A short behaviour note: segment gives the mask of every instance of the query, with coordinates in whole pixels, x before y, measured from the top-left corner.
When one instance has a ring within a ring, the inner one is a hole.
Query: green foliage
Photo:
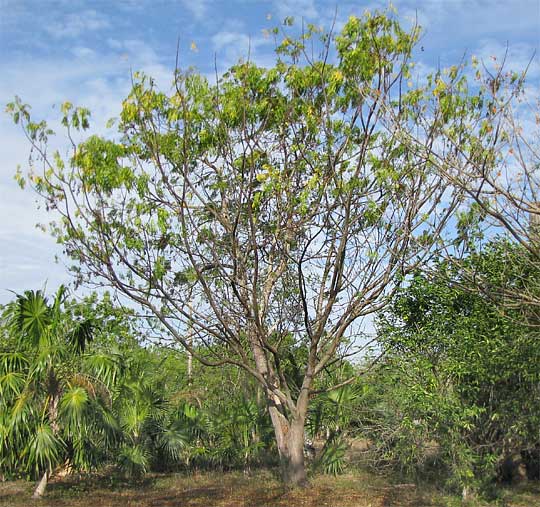
[[[120,446],[118,464],[123,472],[128,476],[141,474],[152,467],[167,468],[179,462],[182,452],[190,443],[187,429],[178,417],[177,408],[167,397],[172,395],[166,384],[162,373],[158,372],[160,361],[158,356],[141,348],[132,352],[127,358],[125,370],[115,386],[112,403],[112,409],[118,429],[117,439]]]
[[[471,254],[466,260],[441,264],[435,276],[418,272],[395,298],[391,308],[379,318],[379,341],[387,354],[385,363],[372,378],[378,393],[372,401],[378,417],[372,423],[372,436],[377,442],[381,460],[398,466],[408,475],[424,474],[431,470],[444,470],[449,484],[460,488],[484,485],[499,473],[498,469],[507,454],[533,448],[538,439],[540,362],[536,314],[526,310],[523,304],[508,306],[505,288],[521,287],[523,291],[538,291],[538,270],[525,249],[505,242],[495,242],[486,246],[483,252]],[[479,292],[469,279],[471,272],[491,283]]]
[[[138,477],[150,470],[165,470],[188,466],[248,469],[267,459],[266,454],[273,446],[272,430],[267,411],[252,380],[236,368],[229,367],[216,371],[197,366],[191,386],[186,383],[186,354],[157,347],[142,348],[135,338],[136,330],[129,310],[115,309],[107,295],[100,299],[93,294],[81,302],[67,300],[67,291],[61,288],[51,304],[41,291],[28,291],[5,308],[0,346],[0,389],[2,393],[0,412],[1,464],[6,476],[29,475],[33,477],[59,466],[66,466],[78,470],[90,470],[108,463],[116,464],[120,472],[128,477]],[[294,376],[302,350],[290,355],[290,375]]]
[[[100,380],[91,376],[83,367],[83,352],[94,336],[91,321],[72,320],[66,297],[66,289],[61,286],[50,303],[41,291],[26,291],[5,307],[2,317],[3,334],[0,343],[0,388],[2,395],[0,403],[3,425],[0,433],[3,468],[7,474],[29,474],[34,476],[53,469],[67,460],[76,468],[89,468],[93,462],[92,456],[78,451],[77,446],[86,439],[99,439],[100,432],[99,415],[106,407],[106,393],[100,390]]]
[[[149,458],[148,451],[140,445],[134,444],[125,444],[119,449],[118,460],[119,465],[124,472],[129,477],[139,477],[147,471],[149,464]]]
[[[29,440],[23,451],[24,455],[27,459],[27,466],[29,471],[37,475],[44,470],[51,470],[59,461],[61,454],[64,449],[64,444],[60,438],[55,433],[49,424],[43,422],[37,424],[28,435]]]
[[[325,443],[323,448],[315,463],[315,469],[319,468],[328,474],[337,475],[343,473],[345,469],[345,456],[348,448],[348,444],[342,436],[334,433]]]
[[[179,405],[178,415],[182,425],[189,432],[191,445],[182,455],[185,463],[191,466],[228,468],[241,468],[248,471],[252,466],[267,460],[266,454],[273,446],[272,429],[266,407],[257,401],[257,395],[252,382],[246,375],[231,368],[226,368],[217,373],[207,369],[200,370],[190,390],[192,396]]]
[[[368,385],[356,379],[354,383],[347,384],[319,395],[312,405],[307,422],[307,431],[312,439],[324,438],[324,445],[314,462],[314,469],[320,469],[327,473],[335,475],[343,473],[347,465],[346,455],[351,439],[358,436],[358,431],[361,420],[360,415],[363,409]],[[340,384],[340,379],[354,377],[354,367],[345,361],[338,372],[329,372],[321,378],[321,388]]]

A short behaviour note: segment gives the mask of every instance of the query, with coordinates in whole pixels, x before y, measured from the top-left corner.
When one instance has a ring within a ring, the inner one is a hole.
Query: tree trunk
[[[33,496],[34,499],[38,499],[42,497],[45,493],[46,488],[48,483],[49,475],[49,470],[45,471],[42,477],[36,487],[34,491]]]
[[[60,430],[58,419],[58,409],[60,397],[59,392],[59,383],[54,371],[51,368],[48,373],[48,391],[51,393],[48,406],[48,415],[52,431],[54,436],[57,436]],[[36,487],[33,494],[33,499],[39,499],[44,495],[52,472],[48,469],[43,474],[43,475]]]
[[[287,453],[282,456],[282,473],[285,484],[296,487],[298,486],[303,487],[307,485],[307,477],[304,458],[304,421],[302,418],[301,422],[293,421],[287,436]]]
[[[280,413],[276,414],[275,407],[271,407],[271,417],[275,433],[279,456],[282,478],[283,482],[288,486],[293,487],[303,487],[307,485],[307,477],[304,458],[304,417],[294,419],[290,422]]]
[[[307,486],[307,477],[304,459],[304,427],[308,404],[308,392],[309,384],[305,389],[303,388],[295,408],[291,409],[290,405],[287,411],[280,399],[268,386],[264,386],[266,400],[274,431],[278,450],[283,482],[290,487]],[[252,348],[255,361],[258,370],[264,378],[273,377],[273,385],[279,385],[270,369],[264,351],[255,338],[252,342]]]

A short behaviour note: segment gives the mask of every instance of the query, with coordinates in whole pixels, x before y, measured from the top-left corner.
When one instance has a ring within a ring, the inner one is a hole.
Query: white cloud
[[[61,21],[57,21],[45,26],[45,30],[54,38],[74,38],[83,35],[88,32],[102,30],[110,27],[110,22],[106,17],[94,10],[89,9],[75,14],[67,14]]]
[[[274,4],[280,23],[286,17],[291,16],[298,18],[303,18],[312,20],[319,17],[319,12],[315,5],[315,0],[275,0]],[[327,6],[323,9],[326,11],[330,9],[333,11],[334,7],[331,8]]]
[[[210,38],[214,49],[214,50],[218,52],[222,50],[232,50],[232,53],[241,56],[246,56],[268,42],[264,39],[259,37],[251,37],[245,33],[230,31],[220,31]]]
[[[32,192],[19,189],[13,178],[17,164],[24,166],[28,156],[28,146],[20,130],[10,123],[5,114],[0,119],[0,137],[3,143],[0,170],[0,215],[2,219],[0,230],[0,242],[3,246],[0,250],[0,304],[5,303],[12,299],[13,295],[9,290],[19,292],[29,289],[40,288],[45,281],[49,280],[50,286],[55,287],[59,284],[67,281],[68,277],[65,267],[54,263],[54,256],[61,254],[61,249],[50,236],[35,228],[36,222],[48,222],[45,210],[38,210],[35,203],[36,197]]]
[[[68,143],[58,122],[59,112],[54,106],[66,100],[88,107],[92,112],[92,133],[102,134],[106,132],[105,124],[107,119],[118,115],[122,102],[131,87],[131,68],[144,71],[156,78],[160,87],[170,85],[173,71],[162,64],[156,52],[141,41],[133,40],[117,41],[114,48],[102,54],[83,46],[76,46],[62,57],[51,57],[27,56],[2,62],[2,79],[0,83],[0,103],[5,104],[13,99],[15,93],[33,106],[32,112],[36,119],[44,119],[60,134],[51,140],[52,148],[58,148],[62,154],[68,152]],[[7,114],[0,114],[1,157],[0,161],[0,240],[2,247],[0,254],[0,303],[10,300],[13,296],[6,289],[20,291],[30,288],[40,288],[47,279],[51,290],[70,279],[65,267],[54,262],[55,255],[61,256],[61,249],[50,236],[35,228],[36,222],[48,224],[54,217],[36,208],[36,196],[29,188],[21,192],[13,178],[17,166],[21,164],[23,171],[27,168],[29,147],[20,128],[12,124]]]
[[[74,56],[78,59],[96,58],[96,52],[90,48],[86,47],[77,46],[73,48],[72,47],[71,51]]]
[[[489,1],[483,0],[425,0],[421,2],[414,2],[410,0],[395,0],[394,3],[398,9],[398,14],[409,13],[417,11],[421,22],[433,37],[440,34],[451,33],[455,41],[452,45],[456,46],[465,42],[461,38],[474,39],[484,37],[490,34],[504,34],[508,37],[518,36],[527,30],[538,30],[538,20],[540,16],[540,5],[537,0],[493,0]]]
[[[432,19],[433,11],[426,12],[426,10],[420,10],[406,7],[398,11],[398,14],[403,23],[404,27],[411,28],[415,26],[420,26],[422,30],[427,30],[433,22]]]
[[[432,74],[432,75],[436,73],[436,68],[420,61],[415,63],[414,67],[411,71],[411,79],[415,85],[421,85],[425,84],[426,79],[428,75]]]
[[[520,73],[527,70],[525,86],[520,101],[514,101],[514,114],[523,129],[524,134],[527,139],[531,140],[538,135],[538,126],[536,119],[540,102],[540,56],[534,47],[524,43],[514,44],[505,44],[493,39],[488,39],[480,42],[477,54],[486,68],[494,74],[498,71],[498,66],[503,65],[505,70]]]
[[[480,41],[477,49],[476,56],[479,57],[487,68],[492,68],[496,65],[501,65],[505,59],[504,65],[507,70],[521,72],[528,68],[527,75],[530,80],[540,78],[540,56],[535,48],[528,44],[524,43],[506,43],[496,39],[490,38]]]
[[[199,21],[204,19],[208,12],[209,4],[209,0],[181,0],[182,6],[186,9],[193,15],[195,19]]]
[[[263,51],[263,48],[270,45],[272,41],[262,36],[252,37],[245,33],[229,30],[222,30],[211,37],[212,46],[216,54],[219,66],[219,72],[238,62],[239,59],[250,60],[262,66],[269,65],[274,61],[271,53]]]

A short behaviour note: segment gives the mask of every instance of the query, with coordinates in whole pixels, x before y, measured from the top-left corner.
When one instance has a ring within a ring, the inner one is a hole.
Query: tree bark
[[[290,427],[287,440],[287,451],[282,460],[282,472],[284,482],[288,485],[296,487],[305,487],[307,484],[307,477],[304,456],[304,420],[302,417],[301,421],[293,421]]]
[[[275,407],[270,407],[271,418],[275,433],[279,456],[282,479],[287,486],[294,487],[303,487],[307,485],[307,476],[304,457],[304,417],[296,418],[289,422],[282,414],[278,413]]]
[[[304,458],[304,426],[308,407],[307,398],[308,389],[303,389],[294,407],[292,401],[286,408],[278,397],[267,384],[264,388],[267,404],[276,439],[283,482],[290,487],[302,487],[307,485],[307,477]],[[280,385],[270,368],[263,349],[255,338],[252,342],[252,348],[255,361],[258,370],[265,379],[271,379],[270,385]]]
[[[45,493],[46,488],[48,483],[49,475],[49,470],[45,471],[42,477],[36,487],[34,491],[33,496],[34,499],[38,499],[42,497]]]

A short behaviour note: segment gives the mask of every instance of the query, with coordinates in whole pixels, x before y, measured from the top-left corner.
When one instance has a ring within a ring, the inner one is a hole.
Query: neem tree
[[[51,229],[72,260],[78,278],[111,286],[152,314],[175,339],[206,365],[234,364],[249,372],[263,387],[286,483],[297,485],[306,481],[303,451],[304,427],[310,398],[317,393],[316,376],[341,358],[345,346],[356,340],[362,318],[384,307],[402,278],[446,246],[450,221],[461,202],[463,189],[454,190],[435,170],[434,162],[468,166],[472,151],[488,143],[485,133],[474,127],[485,114],[481,98],[469,92],[461,67],[430,77],[424,86],[413,83],[411,54],[420,30],[404,31],[391,15],[375,13],[349,19],[339,35],[324,33],[311,26],[298,38],[286,37],[279,43],[275,67],[262,68],[249,61],[234,65],[213,85],[196,72],[176,72],[172,94],[159,93],[150,77],[137,76],[131,92],[123,104],[116,140],[93,136],[75,146],[69,161],[47,151],[48,126],[30,120],[28,108],[18,101],[8,106],[16,122],[21,122],[35,153],[29,179],[48,207],[61,217]],[[68,131],[88,128],[88,110],[63,106],[63,123]],[[305,359],[300,376],[291,377],[287,359],[291,351],[302,352]]]

